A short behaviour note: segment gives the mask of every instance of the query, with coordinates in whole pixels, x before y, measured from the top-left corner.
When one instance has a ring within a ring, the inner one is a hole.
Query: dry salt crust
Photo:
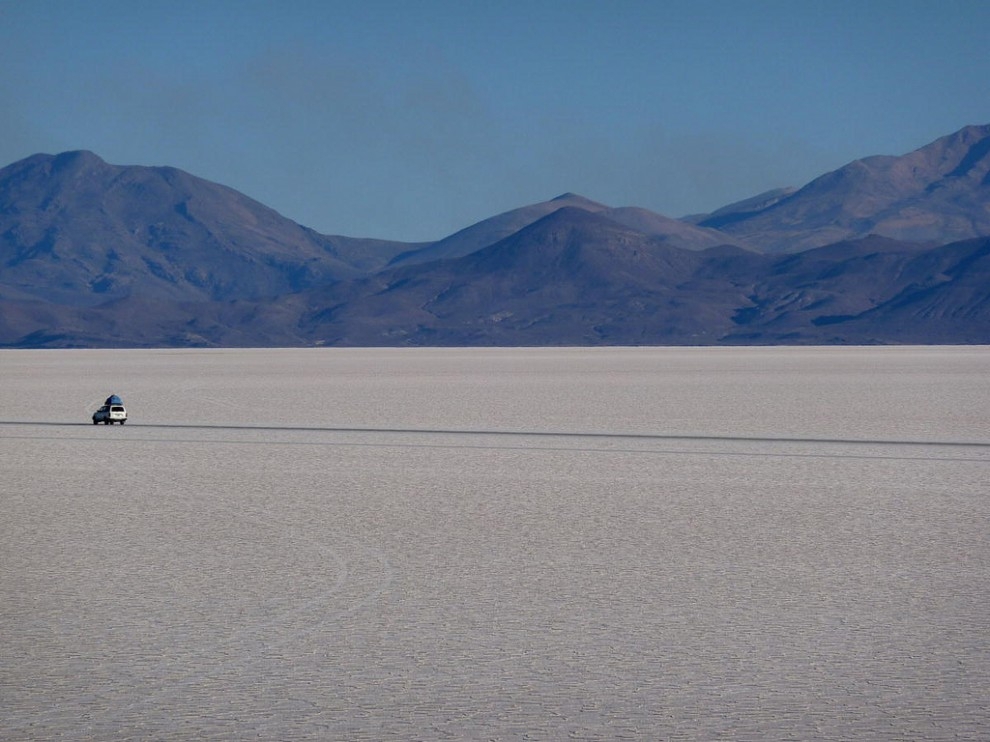
[[[0,739],[341,739],[983,740],[990,736],[990,496],[990,348],[785,349],[117,351],[0,351],[0,626]],[[131,418],[125,426],[91,426],[87,416],[111,391],[123,395]]]

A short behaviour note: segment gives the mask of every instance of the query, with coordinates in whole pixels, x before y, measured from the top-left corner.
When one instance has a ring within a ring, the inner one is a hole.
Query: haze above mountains
[[[904,156],[874,156],[852,162],[803,186],[762,194],[708,214],[674,219],[635,207],[610,207],[571,193],[494,216],[433,243],[408,243],[318,234],[235,191],[170,167],[111,166],[89,151],[34,156],[0,169],[0,345],[8,347],[107,347],[377,345],[618,345],[796,343],[989,343],[990,334],[990,125],[967,127]]]

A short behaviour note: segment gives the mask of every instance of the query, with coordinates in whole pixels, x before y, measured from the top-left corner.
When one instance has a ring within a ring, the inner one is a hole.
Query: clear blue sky
[[[414,241],[436,239],[496,213],[571,191],[614,206],[636,205],[671,216],[706,211],[778,186],[798,185],[861,156],[906,153],[965,125],[990,123],[990,3],[986,0],[599,0],[405,0],[270,0],[89,0],[0,0],[0,166],[35,153],[90,149],[112,164],[171,165],[232,187],[321,232]]]

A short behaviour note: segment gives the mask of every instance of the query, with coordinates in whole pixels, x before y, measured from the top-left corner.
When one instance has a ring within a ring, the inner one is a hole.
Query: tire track
[[[434,428],[383,428],[340,426],[282,426],[214,424],[138,423],[128,422],[129,429],[195,430],[267,432],[429,435],[493,437],[518,437],[663,441],[737,442],[748,443],[821,444],[878,446],[951,447],[965,447],[990,450],[990,441],[836,438],[832,437],[753,436],[585,431],[538,431]],[[88,427],[91,423],[39,421],[0,421],[0,426]]]

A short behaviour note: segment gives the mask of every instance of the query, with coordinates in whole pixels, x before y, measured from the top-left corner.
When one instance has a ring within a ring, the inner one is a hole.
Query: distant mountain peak
[[[40,176],[47,179],[56,180],[68,173],[81,173],[85,171],[95,172],[113,168],[97,155],[87,150],[77,150],[57,154],[37,153],[0,169],[0,183],[9,185],[12,179],[18,182],[20,178],[34,179]]]
[[[588,210],[601,210],[609,207],[576,193],[570,192],[566,192],[552,199],[549,203],[561,202],[565,202],[569,205],[574,206]]]
[[[960,177],[972,175],[983,178],[982,184],[987,185],[990,178],[990,125],[969,127],[959,132],[960,150],[964,150],[961,159],[954,169],[948,173],[948,177]]]
[[[238,192],[172,168],[111,165],[85,149],[53,155],[39,154],[0,169],[0,265],[4,266],[0,292],[79,307],[99,305],[130,296],[169,301],[221,301],[269,296],[355,275],[357,270],[338,257],[327,240]]]
[[[47,160],[46,164],[51,170],[54,177],[61,173],[67,173],[82,174],[88,172],[96,172],[109,170],[115,167],[110,165],[93,152],[86,150],[76,150],[58,154],[53,156],[46,156]]]
[[[60,153],[51,157],[53,162],[59,165],[82,164],[96,164],[107,165],[105,161],[93,152],[88,150],[74,150]]]
[[[796,252],[873,233],[899,240],[919,243],[948,242],[990,235],[990,168],[990,125],[968,126],[902,156],[878,155],[862,158],[816,178],[798,190],[766,205],[756,204],[756,208],[730,207],[715,212],[696,223],[723,231],[758,249],[769,252]]]
[[[974,142],[990,136],[990,124],[984,124],[982,125],[969,125],[964,127],[955,133],[948,136],[949,139],[957,139],[964,142]]]
[[[616,229],[627,231],[634,231],[598,213],[572,205],[564,205],[539,219],[524,229],[538,229],[545,225],[563,224],[569,227],[581,225],[598,224],[610,225]]]
[[[968,126],[903,156],[869,156],[817,177],[802,188],[770,191],[697,218],[675,220],[636,206],[609,207],[572,192],[495,215],[438,241],[416,245],[318,235],[234,190],[174,168],[112,165],[88,150],[34,155],[0,170],[0,346],[219,345],[523,345],[902,342],[987,342],[990,325],[990,125]]]

